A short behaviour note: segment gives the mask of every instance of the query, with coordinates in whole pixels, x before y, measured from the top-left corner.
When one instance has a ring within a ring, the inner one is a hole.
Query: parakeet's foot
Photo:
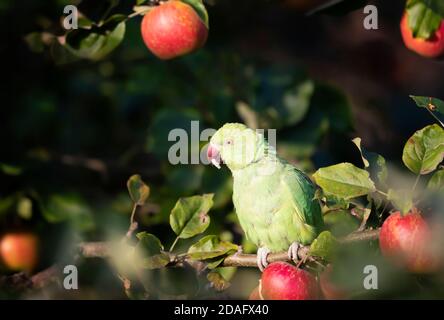
[[[299,249],[303,246],[301,244],[297,242],[293,242],[290,246],[288,250],[288,256],[292,261],[296,263],[299,261],[298,253]]]
[[[264,247],[260,247],[257,251],[257,265],[261,272],[263,272],[266,267],[268,266],[267,257],[270,252],[270,251],[268,248]]]

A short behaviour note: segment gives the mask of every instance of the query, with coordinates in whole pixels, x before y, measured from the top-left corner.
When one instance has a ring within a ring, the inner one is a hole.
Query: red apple
[[[408,14],[409,13],[405,12],[402,18],[400,26],[403,40],[407,48],[423,56],[431,58],[436,58],[444,55],[444,20],[442,21],[440,26],[433,36],[430,39],[414,38],[413,33],[408,24]]]
[[[149,11],[144,17],[141,24],[141,31],[144,42],[151,52],[159,58],[166,60],[190,53],[200,48],[205,44],[208,34],[208,29],[202,20],[193,8],[189,5],[183,2],[174,0],[162,3]]]
[[[38,240],[36,236],[30,233],[12,233],[4,235],[0,242],[0,255],[3,262],[8,268],[14,271],[31,271],[36,266],[38,259]]]
[[[410,272],[417,273],[427,273],[435,271],[439,266],[439,259],[434,249],[432,232],[429,226],[418,211],[414,210],[403,216],[400,212],[396,212],[390,215],[385,221],[381,229],[379,240],[380,248],[383,255],[397,264],[397,265],[406,267]]]
[[[267,300],[311,300],[318,299],[319,295],[318,284],[315,278],[311,274],[288,263],[281,262],[277,262],[269,265],[264,271],[261,278],[262,288],[262,296]]]
[[[347,294],[345,290],[341,288],[336,284],[332,282],[331,277],[332,271],[332,267],[333,266],[329,265],[320,276],[320,287],[322,292],[325,299],[330,300],[342,300],[347,298]]]

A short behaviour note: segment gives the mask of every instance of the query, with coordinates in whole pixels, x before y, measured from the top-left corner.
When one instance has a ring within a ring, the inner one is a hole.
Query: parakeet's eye
[[[228,140],[225,142],[227,145],[230,145],[234,142],[232,140]]]

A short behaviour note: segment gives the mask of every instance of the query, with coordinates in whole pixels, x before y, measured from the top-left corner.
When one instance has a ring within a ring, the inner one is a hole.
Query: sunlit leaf
[[[389,191],[388,189],[388,194],[387,199],[392,202],[393,206],[397,209],[401,211],[402,215],[407,213],[412,209],[413,205],[413,198],[410,190],[398,190],[390,189]]]
[[[146,201],[149,196],[150,192],[150,188],[143,182],[140,176],[141,175],[132,175],[127,182],[127,185],[128,191],[133,202],[139,205],[143,205]]]
[[[170,217],[170,225],[178,237],[184,239],[192,237],[205,231],[210,223],[210,217],[208,216],[208,212],[213,204],[213,194],[206,194],[201,196],[195,196],[184,198],[180,198],[171,212]]]
[[[78,28],[67,33],[65,42],[65,46],[70,52],[79,57],[82,58],[94,60],[99,60],[103,58],[116,48],[123,40],[125,32],[125,21],[126,17],[122,15],[117,15],[112,17],[100,27],[96,26],[92,28],[84,29]]]
[[[314,240],[310,246],[310,252],[309,250],[310,255],[314,256],[319,257],[325,260],[330,261],[332,260],[337,246],[337,241],[335,237],[328,231],[324,231]]]
[[[443,160],[444,154],[444,130],[440,126],[435,124],[426,127],[416,132],[407,142],[404,148],[402,159],[405,165],[414,173],[423,175],[434,171]]]
[[[213,235],[209,235],[204,237],[197,242],[189,248],[188,253],[191,258],[197,260],[202,260],[211,259],[225,255],[231,252],[235,252],[238,250],[238,246],[230,242],[225,241],[221,241],[217,236]]]
[[[325,193],[337,196],[345,199],[349,199],[365,195],[375,191],[375,186],[373,182],[370,178],[368,172],[355,166],[350,163],[343,163],[324,168],[319,169],[313,176],[317,184],[322,188]]]

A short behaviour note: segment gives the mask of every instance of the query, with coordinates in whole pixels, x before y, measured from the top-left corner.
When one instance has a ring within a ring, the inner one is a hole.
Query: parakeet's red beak
[[[216,167],[219,169],[221,168],[220,164],[221,162],[220,153],[218,149],[215,145],[211,144],[208,146],[207,153],[207,157],[210,162]]]

